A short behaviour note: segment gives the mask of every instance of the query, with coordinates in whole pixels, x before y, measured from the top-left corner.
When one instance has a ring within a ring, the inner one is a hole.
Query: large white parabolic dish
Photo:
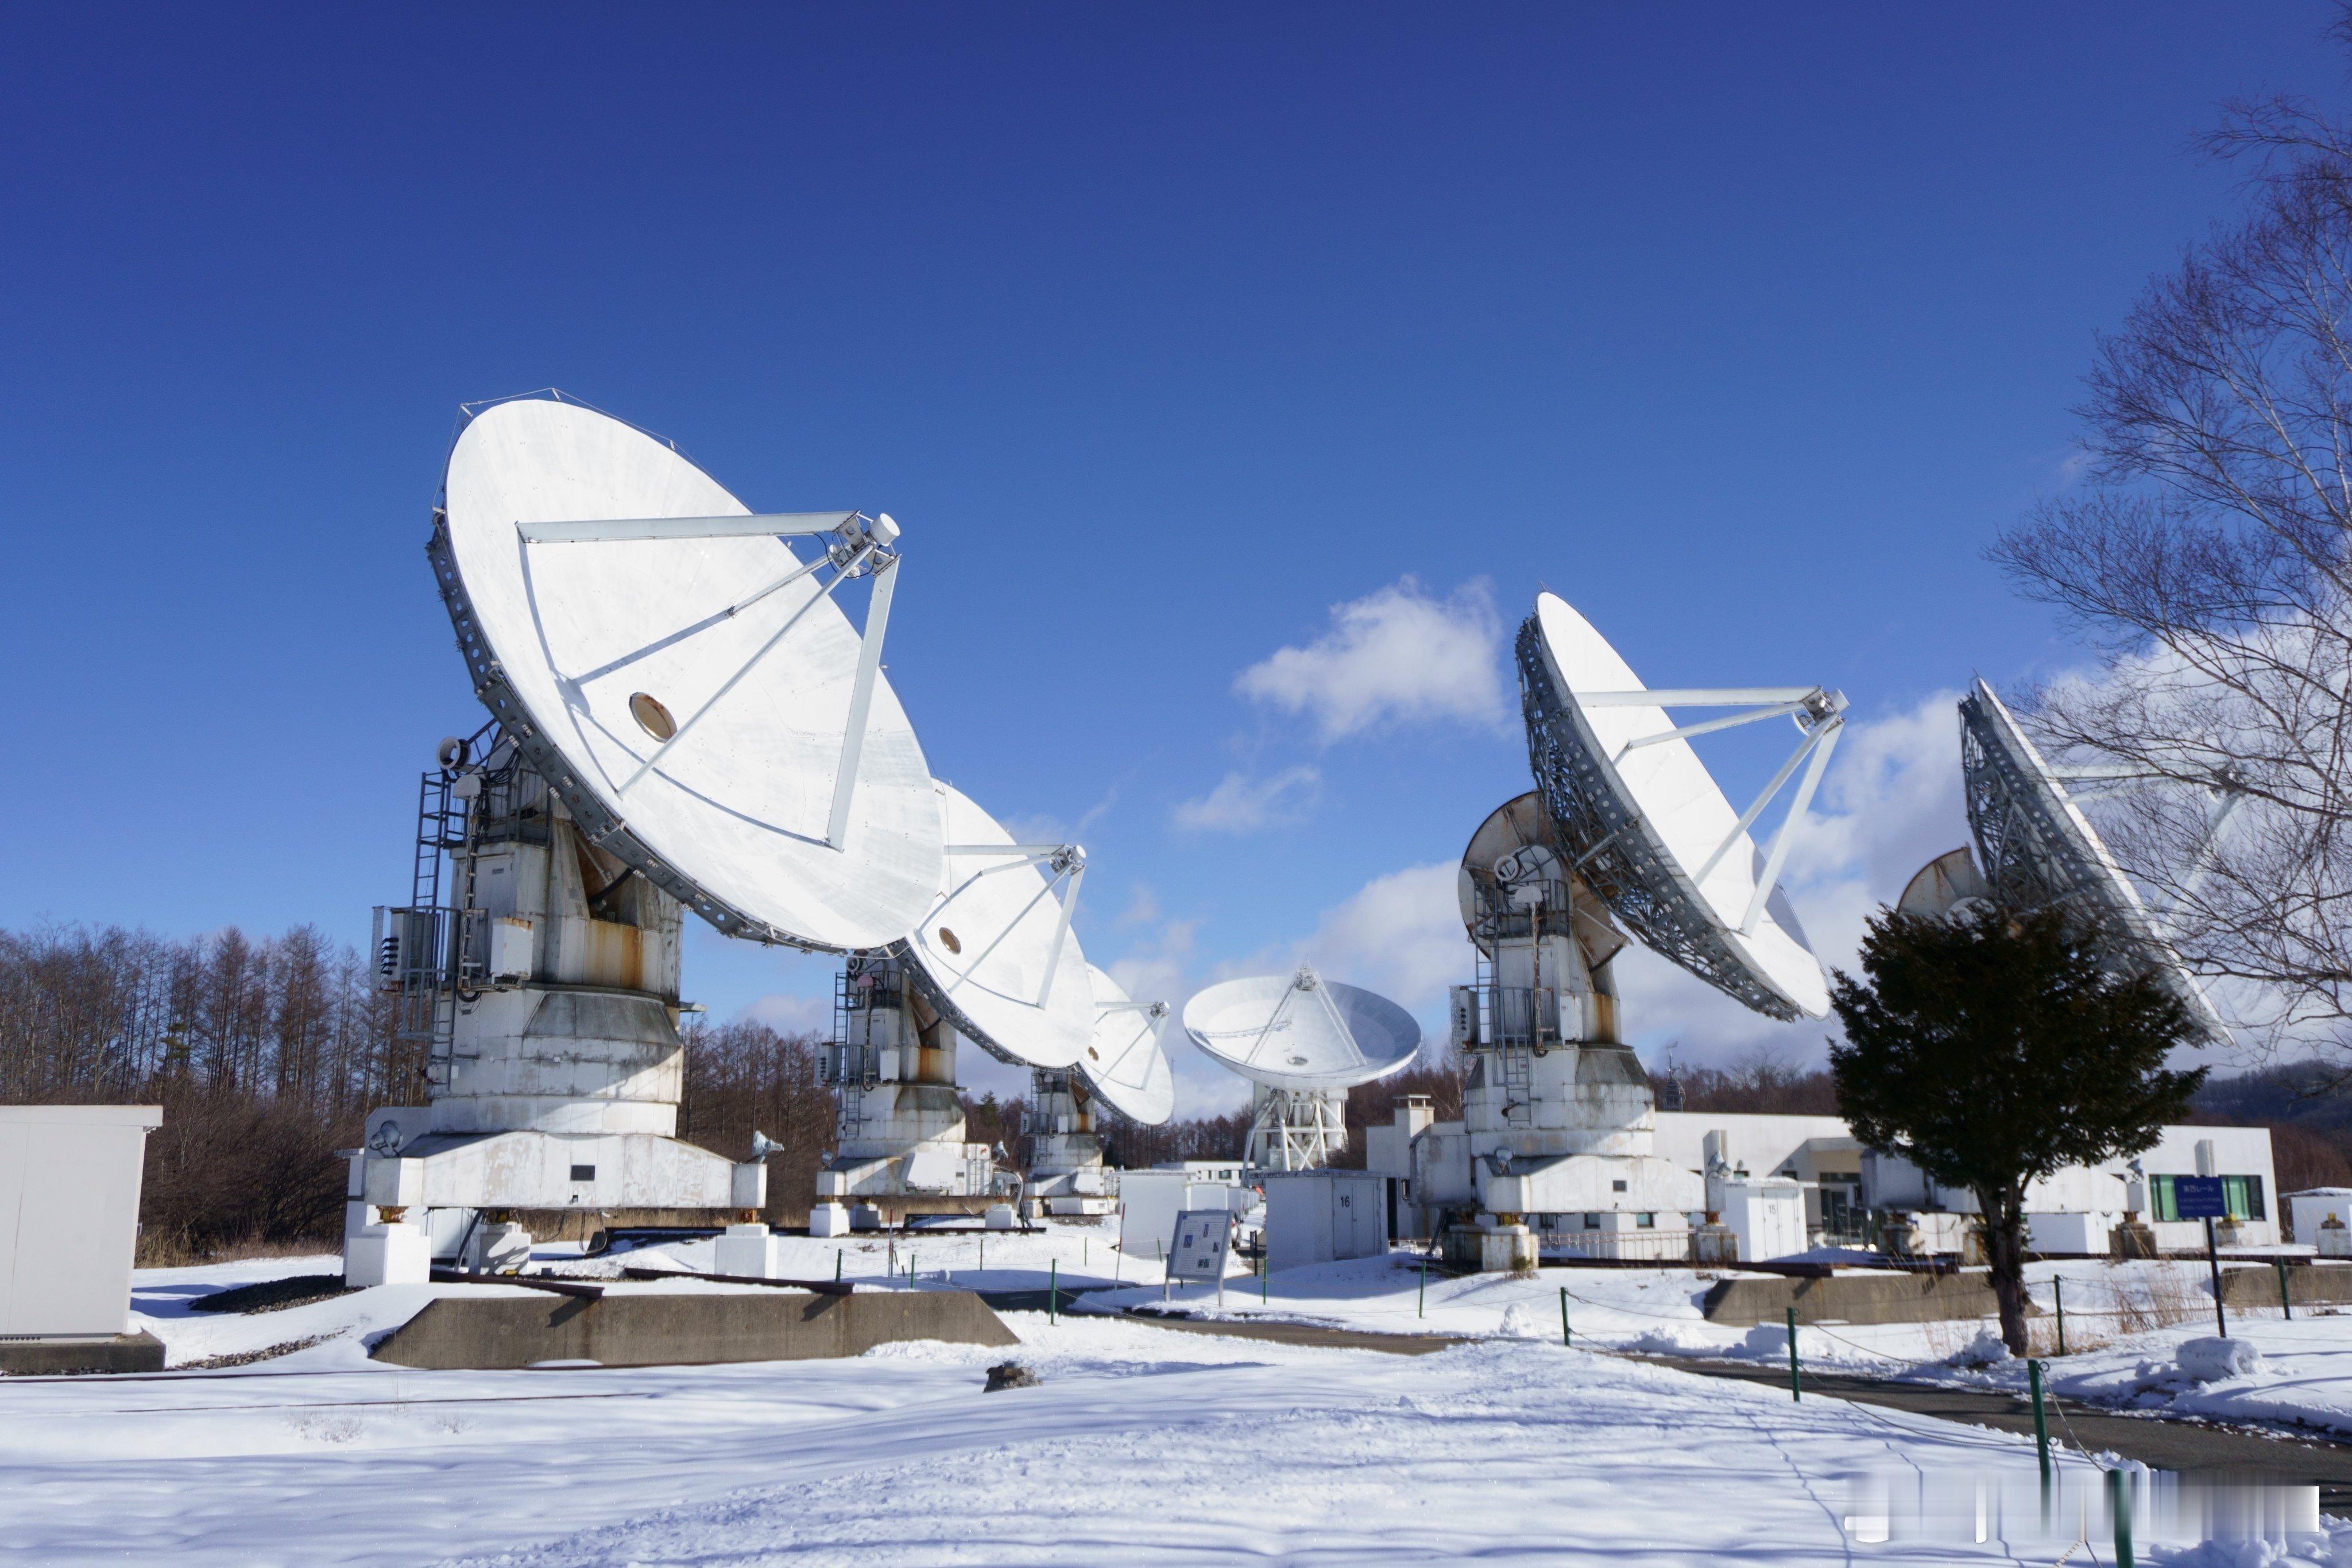
[[[1097,1096],[1125,1118],[1143,1125],[1161,1125],[1171,1117],[1175,1104],[1172,1069],[1159,1040],[1164,1022],[1164,1007],[1156,1014],[1150,1006],[1137,1004],[1106,970],[1088,965],[1097,1019],[1093,1041],[1076,1068]]]
[[[1399,1005],[1361,988],[1325,980],[1304,966],[1292,976],[1253,977],[1223,982],[1194,994],[1183,1009],[1182,1022],[1188,1035],[1206,1055],[1244,1077],[1279,1090],[1339,1091],[1380,1079],[1408,1065],[1420,1047],[1420,1025]]]
[[[1076,1066],[1094,1040],[1096,1014],[1087,965],[1076,932],[1065,928],[1065,902],[1055,894],[1064,874],[1032,857],[992,817],[956,789],[942,782],[930,786],[948,848],[930,904],[900,946],[927,999],[958,1031],[994,1057],[1013,1065],[1061,1069]]]
[[[1963,778],[1969,820],[1986,883],[2013,904],[2031,907],[2057,904],[2072,906],[2101,931],[2118,962],[2151,967],[2207,1036],[2219,1042],[2231,1039],[2228,1027],[2149,914],[2129,879],[2045,760],[1989,684],[1979,678],[1959,706],[1963,736]]]
[[[478,695],[591,838],[728,935],[824,951],[878,947],[904,936],[935,895],[940,873],[940,817],[920,746],[887,680],[877,675],[842,847],[826,841],[862,641],[809,573],[730,614],[730,607],[801,566],[791,546],[772,536],[526,543],[518,524],[750,515],[748,507],[674,449],[620,421],[571,402],[523,398],[489,406],[467,423],[450,452],[431,554]],[[676,727],[667,748],[648,723]]]
[[[1677,728],[1664,706],[1618,703],[1587,706],[1579,695],[1649,691],[1606,640],[1559,597],[1545,592],[1520,633],[1517,651],[1533,769],[1544,804],[1578,875],[1642,943],[1760,1012],[1784,1019],[1824,1016],[1830,1008],[1825,977],[1780,889],[1773,887],[1746,931],[1740,929],[1757,891],[1760,856],[1734,810],[1685,737],[1629,745]]]

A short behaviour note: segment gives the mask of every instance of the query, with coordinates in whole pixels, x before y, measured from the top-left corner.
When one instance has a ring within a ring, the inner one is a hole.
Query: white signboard
[[[1233,1216],[1227,1207],[1211,1209],[1188,1209],[1178,1214],[1167,1273],[1170,1279],[1221,1281],[1223,1278]]]

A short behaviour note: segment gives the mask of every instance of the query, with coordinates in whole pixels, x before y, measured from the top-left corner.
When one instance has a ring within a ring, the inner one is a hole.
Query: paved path
[[[2155,1468],[2177,1471],[2231,1470],[2281,1482],[2320,1484],[2322,1511],[2337,1515],[2352,1514],[2352,1448],[2327,1439],[2118,1412],[2045,1396],[2053,1443],[2073,1437],[2095,1451],[2110,1450]],[[1801,1381],[1804,1392],[2031,1436],[2034,1425],[2028,1398],[1997,1391],[1938,1387],[1844,1375],[1806,1374]],[[1787,1387],[1787,1371],[1685,1358],[1633,1356],[1696,1375]]]

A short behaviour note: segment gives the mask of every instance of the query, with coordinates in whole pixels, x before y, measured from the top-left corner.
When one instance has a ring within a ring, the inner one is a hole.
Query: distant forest
[[[340,1235],[345,1174],[336,1151],[357,1145],[363,1113],[379,1105],[423,1103],[423,1061],[394,1039],[390,998],[375,988],[361,954],[302,925],[277,937],[250,937],[235,929],[178,941],[123,928],[50,927],[0,935],[0,1103],[142,1103],[163,1106],[163,1126],[148,1140],[142,1205],[142,1260],[177,1262],[256,1246],[333,1242]],[[753,1021],[714,1026],[689,1017],[679,1136],[731,1158],[747,1158],[755,1128],[782,1146],[771,1164],[771,1220],[801,1222],[834,1130],[834,1097],[815,1081],[815,1036],[786,1037]],[[2271,1126],[2282,1191],[2352,1183],[2352,1098],[2318,1067],[2281,1067],[2210,1082],[2199,1099],[2199,1119]],[[1677,1070],[1686,1110],[1832,1114],[1837,1109],[1829,1076],[1756,1055],[1733,1067]],[[1103,1134],[1113,1164],[1237,1157],[1250,1118],[1239,1111],[1143,1128],[1106,1118]],[[1427,1095],[1439,1120],[1460,1115],[1459,1073],[1451,1062],[1420,1067],[1351,1092],[1345,1119],[1354,1137],[1343,1165],[1362,1166],[1365,1126],[1386,1124],[1407,1094]],[[1003,1146],[1015,1164],[1026,1165],[1022,1099],[967,1098],[968,1138]]]

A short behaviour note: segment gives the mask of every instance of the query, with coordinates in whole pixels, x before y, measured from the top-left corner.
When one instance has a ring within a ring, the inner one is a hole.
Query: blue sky
[[[1159,990],[1308,955],[1437,1019],[1445,978],[1465,978],[1449,869],[1481,815],[1528,779],[1497,650],[1544,583],[1583,609],[1653,683],[1823,681],[1846,690],[1858,721],[1791,888],[1828,956],[1926,855],[1960,842],[1948,695],[1975,673],[2013,683],[2080,656],[1980,560],[1990,535],[2069,480],[2073,402],[2096,332],[2233,201],[2232,176],[2191,149],[2226,96],[2341,88],[2319,5],[2232,7],[1349,7],[9,8],[0,22],[0,509],[10,545],[0,649],[11,674],[0,924],[121,921],[174,934],[310,923],[361,941],[370,905],[404,897],[416,774],[437,737],[478,721],[420,548],[457,402],[553,384],[672,437],[753,507],[887,508],[908,530],[889,661],[934,768],[1013,823],[1081,832],[1094,858],[1078,925],[1090,956]],[[1633,977],[1636,1040],[1709,1061],[1763,1041],[1816,1051],[1821,1030],[1770,1030],[1662,971]],[[830,967],[698,935],[687,988],[714,1009],[796,1021]],[[1739,741],[1713,754],[1733,792],[1778,758]],[[1238,1090],[1187,1061],[1196,1108]]]

